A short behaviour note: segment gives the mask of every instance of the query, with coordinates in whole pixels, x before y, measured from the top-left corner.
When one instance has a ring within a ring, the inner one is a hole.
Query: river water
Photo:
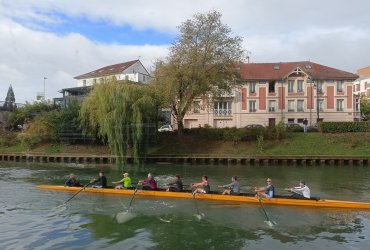
[[[262,209],[256,205],[225,202],[135,197],[132,206],[132,212],[126,213],[131,197],[81,193],[65,205],[61,205],[75,193],[50,191],[36,188],[37,184],[63,184],[68,174],[74,172],[84,184],[95,177],[100,169],[104,169],[109,182],[120,180],[123,171],[129,171],[134,183],[151,171],[158,178],[161,185],[168,183],[175,174],[181,174],[185,183],[199,182],[202,174],[208,174],[211,188],[228,183],[231,175],[237,175],[245,192],[256,186],[263,186],[266,177],[271,177],[279,193],[283,194],[282,188],[296,185],[299,179],[305,179],[311,190],[312,195],[327,198],[370,202],[370,168],[354,167],[313,166],[309,167],[275,166],[268,167],[254,166],[230,166],[156,165],[137,167],[93,166],[78,164],[63,165],[33,164],[10,164],[0,163],[0,249],[197,249],[360,249],[370,249],[370,211],[366,211],[272,206],[264,206],[274,227],[266,223]]]

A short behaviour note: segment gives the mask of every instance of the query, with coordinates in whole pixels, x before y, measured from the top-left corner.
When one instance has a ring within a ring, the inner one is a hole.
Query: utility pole
[[[49,79],[45,76],[44,75],[44,80],[43,85],[44,89],[43,87],[43,96],[45,102],[46,99],[45,85],[46,79]]]

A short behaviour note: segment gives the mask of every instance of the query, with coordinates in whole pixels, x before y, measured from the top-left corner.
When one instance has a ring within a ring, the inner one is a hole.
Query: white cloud
[[[59,96],[57,91],[63,88],[74,87],[76,84],[73,77],[107,65],[140,58],[145,66],[150,67],[155,59],[166,55],[167,51],[167,46],[153,46],[149,45],[137,46],[130,46],[115,44],[98,44],[78,34],[73,33],[65,36],[60,36],[45,32],[31,30],[7,19],[0,19],[0,46],[2,49],[0,52],[0,74],[1,78],[0,93],[1,93],[0,100],[5,98],[8,85],[12,83],[17,102],[22,102],[35,100],[37,92],[43,92],[44,75],[48,78],[46,81],[46,97],[50,99]]]
[[[12,83],[18,101],[34,99],[37,92],[43,90],[43,77],[47,76],[46,86],[47,98],[55,97],[59,89],[66,87],[74,87],[75,83],[72,77],[106,65],[134,59],[140,57],[145,66],[149,67],[154,59],[165,56],[167,52],[167,45],[159,46],[148,45],[142,46],[128,46],[120,44],[102,44],[88,39],[81,34],[73,33],[62,36],[45,31],[43,27],[63,22],[63,15],[79,21],[82,17],[95,21],[103,21],[112,25],[127,25],[139,30],[151,29],[161,32],[173,34],[177,32],[177,26],[197,12],[217,10],[223,14],[223,22],[230,26],[235,33],[245,38],[245,48],[251,52],[251,61],[256,62],[310,60],[323,64],[352,72],[359,68],[369,65],[370,43],[370,32],[368,28],[370,23],[370,1],[366,0],[343,1],[339,4],[337,0],[312,0],[308,1],[278,0],[211,0],[207,1],[191,0],[182,1],[162,0],[127,0],[123,1],[109,0],[52,0],[34,1],[14,0],[10,1],[0,0],[0,73],[1,77],[0,92],[0,100],[5,98],[7,87]]]

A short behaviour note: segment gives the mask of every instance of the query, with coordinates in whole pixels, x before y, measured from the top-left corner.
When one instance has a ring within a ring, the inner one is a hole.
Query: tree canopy
[[[14,92],[11,84],[8,89],[6,98],[5,99],[4,108],[8,110],[13,110],[15,107],[15,97]]]
[[[156,89],[161,97],[164,106],[172,108],[175,117],[177,121],[178,129],[181,131],[183,127],[183,118],[191,106],[194,98],[215,96],[216,97],[231,90],[232,84],[236,82],[239,78],[239,74],[237,65],[242,59],[244,52],[242,45],[242,38],[237,36],[233,36],[230,28],[221,22],[221,13],[214,11],[205,14],[199,13],[179,26],[180,35],[170,48],[170,52],[167,58],[156,63],[154,75],[154,82]]]
[[[153,97],[153,93],[150,86],[138,84],[126,83],[121,84],[114,81],[113,82],[96,85],[82,104],[80,112],[81,121],[86,132],[93,135],[97,135],[107,142],[112,153],[116,155],[119,163],[125,162],[125,157],[132,147],[132,153],[137,163],[141,156],[145,155],[147,147],[147,142],[150,136],[155,136],[155,123],[157,114],[158,106],[156,101]]]
[[[361,97],[360,102],[360,110],[362,115],[364,119],[369,120],[370,114],[370,99],[369,101],[365,95]]]

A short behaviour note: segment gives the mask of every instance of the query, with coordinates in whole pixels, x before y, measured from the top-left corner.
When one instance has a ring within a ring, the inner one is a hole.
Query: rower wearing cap
[[[130,178],[128,173],[125,173],[123,174],[124,178],[119,181],[113,182],[111,183],[116,185],[115,189],[127,189],[132,188],[131,179],[132,178]]]
[[[300,199],[305,198],[310,199],[310,191],[309,187],[305,185],[305,181],[303,180],[301,180],[298,187],[288,188],[284,189],[291,192],[292,192],[292,198],[296,198]]]

